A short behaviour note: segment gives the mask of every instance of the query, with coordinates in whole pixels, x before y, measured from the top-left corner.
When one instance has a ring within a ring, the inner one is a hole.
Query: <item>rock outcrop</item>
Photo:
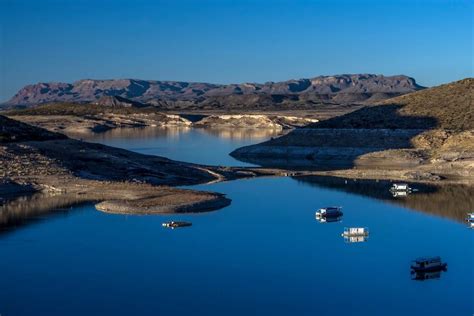
[[[0,115],[0,143],[18,142],[27,141],[38,141],[49,140],[66,139],[67,137],[61,134],[56,133],[45,130],[37,127],[22,123],[18,121]]]
[[[218,128],[260,128],[283,129],[287,129],[304,126],[318,121],[315,119],[290,116],[267,115],[255,114],[245,114],[243,115],[210,115],[192,124],[193,127]]]

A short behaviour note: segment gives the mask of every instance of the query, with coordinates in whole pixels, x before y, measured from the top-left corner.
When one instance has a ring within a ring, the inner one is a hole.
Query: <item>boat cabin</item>
[[[467,221],[472,221],[470,222],[474,221],[474,213],[467,213]]]
[[[325,207],[327,208],[322,208],[318,210],[317,210],[315,214],[317,218],[326,217],[340,217],[343,215],[342,208],[343,207]]]
[[[447,265],[446,263],[442,263],[441,259],[438,255],[438,257],[433,257],[419,258],[413,261],[411,267],[415,272],[424,271],[437,271],[445,269]]]
[[[161,225],[164,227],[166,227],[174,229],[174,228],[183,227],[191,226],[192,224],[193,223],[182,221],[173,221],[169,222],[166,222]]]
[[[348,227],[344,228],[344,232],[342,234],[343,236],[348,237],[363,236],[367,236],[369,235],[369,231],[367,227],[355,227],[347,228]]]
[[[409,191],[410,189],[409,185],[405,183],[394,183],[391,188],[392,191]]]

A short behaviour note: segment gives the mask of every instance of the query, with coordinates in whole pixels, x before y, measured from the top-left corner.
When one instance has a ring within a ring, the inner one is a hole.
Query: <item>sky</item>
[[[403,74],[414,77],[420,85],[431,86],[473,76],[473,0],[350,0],[305,1],[301,0],[274,1],[216,0],[149,1],[141,0],[0,0],[0,101],[6,101],[25,85],[40,82],[73,82],[80,79],[106,79],[129,78],[159,80],[199,81],[217,83],[263,82],[348,73],[371,73],[387,75]]]

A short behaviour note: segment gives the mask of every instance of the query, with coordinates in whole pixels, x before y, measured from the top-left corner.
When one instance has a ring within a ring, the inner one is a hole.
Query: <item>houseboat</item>
[[[166,222],[162,224],[163,227],[172,228],[172,229],[180,227],[185,227],[192,226],[192,223],[183,221],[169,221],[171,222]]]
[[[415,272],[428,272],[445,270],[447,266],[447,263],[442,262],[440,257],[429,257],[425,258],[419,258],[417,259],[412,262],[411,269]]]
[[[355,227],[347,228],[348,227],[344,228],[344,232],[342,234],[343,237],[366,237],[369,235],[369,231],[367,227]]]
[[[471,223],[474,222],[474,213],[467,213],[467,216],[466,221],[471,222]]]
[[[410,192],[411,190],[411,189],[408,184],[404,183],[395,183],[391,186],[390,191],[401,191]]]
[[[321,208],[315,212],[316,219],[317,218],[329,218],[329,217],[333,218],[342,217],[343,213],[342,211],[342,207],[324,207],[326,208]]]

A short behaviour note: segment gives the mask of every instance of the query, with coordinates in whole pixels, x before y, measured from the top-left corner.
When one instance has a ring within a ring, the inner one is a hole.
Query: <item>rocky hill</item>
[[[53,102],[78,102],[83,103],[92,102],[121,103],[134,104],[149,104],[160,107],[186,107],[199,106],[203,107],[246,106],[258,107],[260,105],[270,106],[283,103],[306,105],[323,102],[342,104],[369,102],[374,102],[378,100],[400,95],[422,89],[413,78],[401,75],[397,76],[388,76],[368,74],[354,74],[350,75],[320,76],[308,79],[291,80],[280,82],[230,84],[224,85],[205,83],[125,79],[121,80],[81,80],[74,83],[40,83],[24,87],[11,99],[2,105],[5,107],[26,107]],[[101,99],[105,96],[120,97],[120,100]]]
[[[377,128],[420,129],[428,129],[439,128],[453,130],[465,130],[474,129],[474,78],[468,78],[459,81],[389,99],[382,102],[377,103],[378,106],[364,108],[346,115],[334,118],[311,125],[307,126],[309,128],[365,128],[372,129]]]
[[[363,168],[387,170],[391,168],[410,170],[416,170],[430,173],[434,171],[439,174],[472,177],[474,169],[474,109],[472,101],[474,96],[474,78],[468,78],[463,80],[390,99],[373,106],[368,106],[350,113],[315,123],[293,131],[284,136],[259,144],[236,149],[231,155],[240,159],[267,166],[283,165],[291,167],[297,165],[324,169]]]
[[[51,140],[66,139],[67,137],[61,134],[52,132],[33,126],[16,121],[0,115],[0,144],[4,143],[26,141],[38,141]]]

